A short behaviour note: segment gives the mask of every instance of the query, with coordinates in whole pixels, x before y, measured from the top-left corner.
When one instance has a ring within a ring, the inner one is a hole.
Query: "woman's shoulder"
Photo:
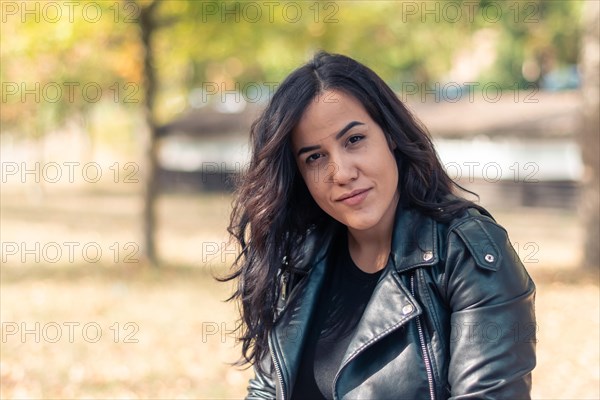
[[[445,242],[442,245],[445,249],[454,248],[466,247],[478,265],[484,269],[495,270],[501,265],[502,259],[512,252],[507,230],[500,224],[495,219],[488,211],[481,207],[469,207],[449,221],[438,225],[440,233],[439,238]]]
[[[468,208],[446,224],[437,224],[444,232],[438,236],[440,252],[441,252],[439,267],[431,270],[442,277],[442,290],[454,310],[464,310],[486,305],[508,302],[535,291],[535,286],[509,239],[506,229],[501,225],[487,212],[483,212],[476,208]]]
[[[459,202],[459,210],[452,213],[450,218],[446,218],[442,225],[448,233],[458,230],[468,236],[471,233],[479,233],[475,236],[479,236],[484,232],[488,230],[497,230],[506,233],[506,229],[498,223],[490,211],[478,204],[466,200],[455,195],[448,195],[445,200],[449,202]]]

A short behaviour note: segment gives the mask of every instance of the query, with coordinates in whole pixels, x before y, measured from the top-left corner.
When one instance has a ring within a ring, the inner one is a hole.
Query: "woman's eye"
[[[356,143],[364,139],[364,136],[362,135],[352,135],[348,140],[349,143],[352,144]]]
[[[317,159],[321,158],[321,154],[319,153],[314,153],[307,157],[306,162],[309,163],[316,161]]]

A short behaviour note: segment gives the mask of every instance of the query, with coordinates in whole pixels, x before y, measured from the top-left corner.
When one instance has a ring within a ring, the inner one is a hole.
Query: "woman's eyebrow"
[[[343,136],[346,132],[355,126],[360,125],[366,125],[362,122],[358,121],[352,121],[349,123],[342,129],[336,134],[335,139],[337,140]],[[313,145],[315,146],[311,146],[303,147],[298,151],[297,156],[299,156],[304,153],[314,150],[315,150],[321,147],[320,145]]]
[[[341,130],[338,133],[335,138],[336,140],[340,138],[349,130],[355,126],[360,125],[364,125],[364,123],[357,121],[353,121],[349,123]]]
[[[322,146],[318,145],[314,145],[316,146],[309,146],[301,148],[298,152],[297,155],[298,156],[302,155],[304,153],[309,152],[313,150],[319,149]]]

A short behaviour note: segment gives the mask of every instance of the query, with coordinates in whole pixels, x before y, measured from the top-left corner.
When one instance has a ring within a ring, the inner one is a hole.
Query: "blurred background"
[[[227,235],[233,183],[248,161],[248,129],[281,80],[319,49],[353,56],[380,74],[429,129],[447,171],[459,184],[478,193],[481,202],[509,232],[511,243],[537,284],[538,364],[534,372],[534,399],[600,399],[599,272],[599,3],[595,1],[144,1],[1,1],[1,66],[0,317],[2,324],[0,391],[1,398],[179,398],[184,399],[243,398],[250,371],[230,366],[241,354],[233,330],[238,313],[235,305],[224,301],[232,293],[232,284],[218,284],[212,277],[226,274],[236,252]]]

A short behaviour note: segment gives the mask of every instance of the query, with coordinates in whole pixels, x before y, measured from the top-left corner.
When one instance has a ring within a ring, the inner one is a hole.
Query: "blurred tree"
[[[483,37],[496,54],[486,55],[490,66],[480,70],[474,78],[483,84],[489,81],[497,82],[504,88],[512,88],[516,84],[537,83],[546,72],[557,66],[576,63],[580,25],[573,23],[583,3],[579,1],[541,1],[502,3],[488,0],[447,2],[379,1],[270,3],[220,0],[216,1],[163,1],[153,14],[167,29],[158,29],[152,36],[155,58],[155,116],[158,124],[166,122],[189,105],[189,94],[196,89],[207,91],[207,83],[214,83],[226,90],[243,89],[249,83],[279,82],[290,70],[302,62],[317,49],[345,53],[370,65],[398,90],[405,81],[429,84],[454,78],[448,74],[459,55]],[[131,39],[133,27],[141,27],[137,12],[150,6],[154,1],[123,0],[93,3],[102,8],[103,18],[93,23],[77,14],[73,22],[64,17],[54,24],[27,17],[23,23],[19,15],[3,15],[0,78],[6,83],[47,84],[53,82],[96,82],[105,93],[113,94],[127,84],[140,85],[142,78],[143,42]],[[73,100],[63,95],[58,102],[34,102],[28,94],[25,102],[17,95],[3,95],[2,129],[33,133],[32,117],[50,119],[37,123],[37,131],[60,126],[70,114],[83,113],[98,105],[77,95]],[[481,61],[475,53],[465,52],[466,63],[476,64]],[[2,86],[4,92],[14,87]]]
[[[524,2],[511,2],[501,3],[491,0],[482,0],[480,4],[482,17],[475,21],[476,29],[490,28],[496,30],[499,36],[497,47],[497,58],[493,65],[479,78],[485,81],[494,81],[504,88],[517,86],[522,88],[530,84],[539,85],[544,75],[561,66],[577,64],[578,54],[578,41],[581,31],[580,25],[572,22],[579,18],[582,1],[556,1],[536,0]],[[494,9],[503,4],[502,12],[496,17]]]
[[[563,65],[575,64],[577,60],[577,42],[581,29],[571,21],[578,15],[582,3],[578,1],[535,1],[507,3],[483,0],[478,3],[465,0],[454,2],[371,1],[345,2],[291,2],[296,10],[281,3],[268,7],[259,2],[229,1],[196,2],[192,1],[165,2],[160,15],[176,18],[179,22],[157,34],[156,47],[161,59],[157,66],[161,120],[167,120],[186,106],[191,90],[204,90],[206,100],[206,86],[215,84],[227,91],[244,88],[249,83],[279,82],[286,74],[318,49],[347,54],[369,64],[396,89],[401,90],[405,82],[417,83],[421,87],[459,78],[448,74],[460,54],[472,66],[480,63],[484,67],[476,68],[469,78],[483,84],[493,81],[506,90],[538,83],[543,74]],[[469,50],[479,46],[488,46],[491,50],[483,55]]]
[[[157,166],[157,148],[156,143],[158,131],[158,125],[156,115],[156,98],[157,84],[155,68],[156,59],[154,47],[154,38],[157,30],[161,25],[156,16],[159,4],[158,0],[143,4],[137,3],[132,0],[127,0],[128,4],[134,4],[139,11],[138,22],[141,46],[143,50],[143,59],[142,68],[144,95],[143,109],[147,128],[147,134],[144,145],[144,158],[143,162],[145,175],[143,197],[143,256],[149,264],[154,266],[158,265],[155,240],[156,214],[157,183],[155,178]]]
[[[57,18],[52,18],[42,2],[35,2],[36,7],[27,6],[23,3],[13,3],[16,14],[5,14],[9,8],[3,5],[2,41],[0,49],[1,62],[0,75],[2,82],[2,131],[18,131],[24,135],[35,134],[36,130],[31,128],[30,121],[43,118],[39,124],[42,128],[40,134],[61,127],[69,117],[75,114],[85,114],[98,105],[101,100],[107,99],[120,103],[121,97],[119,91],[125,83],[140,84],[140,71],[137,65],[130,60],[138,51],[129,39],[131,24],[116,22],[115,5],[107,2],[94,3],[90,9],[103,17],[95,19],[82,18],[81,5],[74,3],[72,13],[67,15],[65,5]],[[57,3],[50,3],[57,7],[62,7]]]
[[[249,98],[249,87],[263,88],[257,99],[264,101],[285,75],[319,49],[347,54],[368,64],[397,90],[402,90],[405,82],[418,83],[418,88],[459,78],[451,74],[460,58],[469,66],[481,64],[481,68],[473,68],[471,79],[483,84],[492,80],[507,88],[531,82],[537,84],[545,72],[557,66],[576,63],[580,26],[572,22],[582,6],[582,1],[549,1],[505,2],[489,1],[417,2],[413,1],[290,2],[122,0],[118,2],[94,2],[105,17],[95,22],[81,18],[81,4],[73,21],[64,16],[56,23],[6,13],[9,9],[2,4],[1,44],[0,48],[2,92],[1,131],[39,137],[49,130],[58,129],[75,115],[86,115],[100,105],[81,96],[81,85],[94,82],[106,94],[114,95],[119,106],[142,107],[148,129],[145,141],[144,239],[148,260],[156,261],[153,233],[155,229],[154,204],[157,190],[153,179],[156,162],[156,128],[191,106],[200,106],[237,91]],[[38,82],[41,88],[54,83],[72,82],[80,84],[74,98],[63,94],[58,101],[35,101],[34,95],[22,95],[21,84],[31,89]],[[144,98],[130,104],[124,102],[130,88],[141,88]],[[491,49],[483,57],[471,50],[483,44]],[[98,141],[117,133],[105,129],[98,136]],[[20,8],[25,2],[6,2]]]
[[[582,264],[587,267],[596,269],[600,268],[600,117],[600,76],[600,3],[596,1],[587,1],[583,10],[582,24],[584,29],[581,46],[581,61],[582,83],[581,93],[583,97],[582,126],[580,130],[579,139],[584,166],[583,189],[581,193],[580,210],[583,221],[585,236]]]

